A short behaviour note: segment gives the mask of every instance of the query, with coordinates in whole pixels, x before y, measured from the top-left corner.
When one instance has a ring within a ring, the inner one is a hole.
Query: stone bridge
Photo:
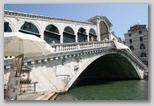
[[[144,77],[144,73],[148,71],[146,66],[130,51],[128,50],[117,50],[112,41],[102,41],[100,42],[88,42],[57,44],[51,44],[52,47],[55,48],[55,52],[53,54],[46,56],[29,58],[25,58],[23,64],[26,68],[27,67],[30,71],[29,75],[32,80],[32,82],[38,82],[37,87],[37,91],[50,91],[48,90],[55,92],[64,92],[68,90],[78,79],[90,78],[94,78],[111,79],[143,79]],[[11,59],[6,59],[8,60],[4,60],[4,83],[7,83],[11,66],[12,62]]]

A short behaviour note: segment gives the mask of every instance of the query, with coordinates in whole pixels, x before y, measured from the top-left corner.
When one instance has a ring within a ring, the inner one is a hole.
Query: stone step
[[[49,98],[51,98],[55,93],[50,91],[48,92],[47,92],[43,95],[39,97],[36,99],[34,100],[49,100]]]

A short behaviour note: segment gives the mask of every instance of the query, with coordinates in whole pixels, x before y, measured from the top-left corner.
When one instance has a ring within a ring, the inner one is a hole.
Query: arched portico
[[[14,32],[15,30],[15,25],[11,22],[13,21],[8,20],[10,19],[5,18],[4,21],[4,32]]]
[[[44,40],[48,43],[60,43],[60,36],[58,28],[54,25],[52,24],[48,25],[45,29],[44,34]]]
[[[4,24],[4,32],[12,32],[12,30],[9,24],[10,23],[5,21]]]
[[[75,42],[75,38],[76,36],[73,29],[71,27],[67,26],[68,27],[65,27],[63,34],[63,43],[70,43]]]
[[[99,27],[100,29],[100,40],[103,41],[104,39],[108,39],[109,41],[109,28],[107,24],[103,21],[100,21]]]
[[[97,41],[97,37],[96,32],[92,27],[89,31],[89,41]]]
[[[35,23],[27,21],[25,21],[20,28],[19,31],[25,33],[34,35],[38,37],[42,37],[41,36],[40,32],[38,28],[35,24]]]
[[[87,36],[86,29],[85,29],[82,27],[80,27],[78,31],[78,42],[86,42],[87,40]]]

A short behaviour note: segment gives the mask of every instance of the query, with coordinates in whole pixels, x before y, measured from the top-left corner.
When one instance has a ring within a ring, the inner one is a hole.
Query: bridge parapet
[[[142,62],[141,61],[134,53],[129,50],[126,50],[127,52],[130,56],[130,57],[134,58],[134,59],[140,66],[141,67],[145,68],[143,69],[146,70],[148,71],[148,70],[145,64]]]
[[[31,58],[25,58],[24,60],[24,64],[25,66],[28,62],[29,63],[33,64],[35,62],[39,63],[42,62],[46,62],[46,61],[55,59],[60,58],[66,57],[73,54],[80,54],[80,51],[88,52],[88,51],[92,52],[93,51],[97,49],[95,48],[102,48],[106,49],[109,48],[113,48],[117,49],[114,46],[112,41],[102,41],[100,42],[86,42],[72,43],[68,43],[54,44],[50,44],[51,47],[55,49],[54,53],[48,56],[35,57]],[[125,50],[125,53],[131,58],[141,67],[145,70],[147,70],[147,68],[134,53],[129,50]],[[8,66],[12,64],[12,59],[8,58],[10,59],[4,59],[4,66],[10,68],[10,66]]]
[[[62,52],[70,51],[81,50],[93,48],[105,47],[112,46],[112,42],[110,41],[104,41],[100,42],[85,42],[73,43],[69,43],[55,44],[50,44],[50,46],[53,46],[51,47],[55,49],[55,53]]]
[[[82,51],[86,52],[90,52],[95,51],[96,48],[101,48],[108,49],[106,48],[111,49],[109,48],[113,46],[111,41],[104,41],[102,42],[86,42],[72,43],[68,43],[54,44],[50,44],[51,47],[55,49],[54,53],[50,55],[46,56],[34,57],[28,58],[24,58],[24,63],[22,64],[27,65],[28,63],[33,64],[35,63],[33,62],[39,63],[48,61],[60,58],[65,58],[73,54],[74,55],[76,54],[77,55],[81,54],[81,51],[84,52]],[[4,61],[4,68],[9,68],[7,69],[11,68],[12,60],[11,58],[5,58]]]
[[[72,43],[68,43],[54,44],[50,44],[51,47],[55,49],[54,53],[48,56],[35,57],[31,58],[25,58],[24,61],[24,65],[27,65],[27,63],[34,64],[34,62],[40,63],[41,62],[46,62],[46,61],[55,59],[60,58],[65,58],[73,54],[73,55],[76,54],[81,54],[81,51],[85,53],[87,52],[91,52],[96,50],[96,48],[104,48],[104,50],[108,48],[115,48],[116,50],[115,46],[114,46],[112,41],[103,41],[99,42],[86,42]],[[133,58],[131,59],[134,60],[136,64],[137,64],[143,69],[148,71],[147,67],[142,63],[140,59],[132,52],[131,51],[126,49],[127,50],[124,50],[127,55],[129,55],[129,58]],[[10,59],[4,59],[4,67],[7,68],[7,67],[10,68],[10,66],[12,63],[12,59],[8,58]]]

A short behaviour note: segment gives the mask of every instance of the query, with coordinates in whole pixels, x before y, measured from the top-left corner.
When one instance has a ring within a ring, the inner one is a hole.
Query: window
[[[131,36],[131,33],[127,34],[130,36]]]
[[[143,31],[139,31],[139,34],[143,33],[141,32]]]
[[[145,45],[143,44],[141,44],[140,47],[141,50],[145,49]]]
[[[129,39],[129,42],[132,43],[132,39]]]
[[[146,57],[146,53],[144,52],[142,52],[141,55],[141,57]]]
[[[140,37],[140,41],[143,41],[143,37],[141,35]]]
[[[130,46],[130,48],[133,52],[134,51],[134,47],[132,46]]]

